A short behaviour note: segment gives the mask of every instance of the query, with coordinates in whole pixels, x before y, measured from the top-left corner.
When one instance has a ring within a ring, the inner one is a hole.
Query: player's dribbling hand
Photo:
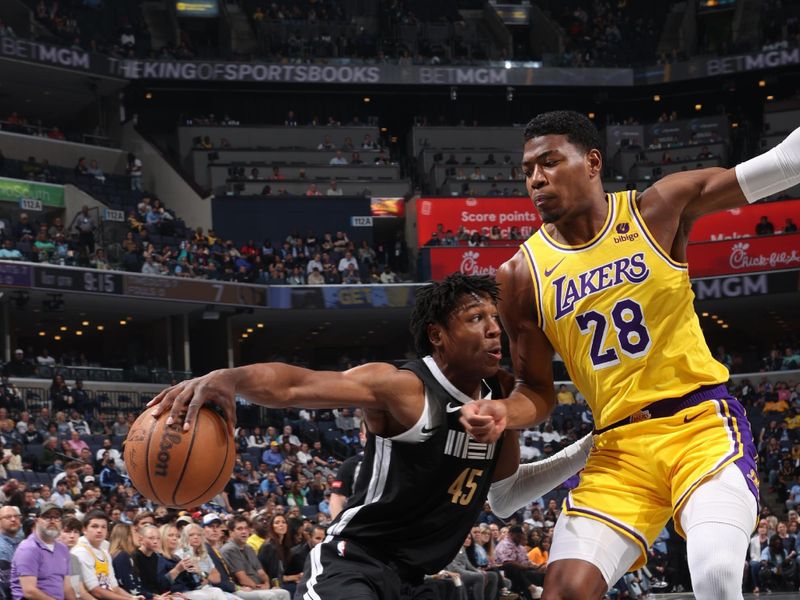
[[[504,403],[496,400],[477,400],[463,405],[461,409],[460,421],[469,435],[479,442],[490,443],[497,441],[505,430],[507,411]]]
[[[184,381],[162,391],[147,404],[148,408],[155,407],[151,414],[156,418],[165,411],[169,411],[168,423],[179,422],[181,415],[185,411],[183,430],[189,430],[194,424],[199,409],[204,405],[218,406],[222,410],[232,436],[236,420],[235,401],[235,383],[232,376],[232,370],[226,369],[219,369],[200,377]]]

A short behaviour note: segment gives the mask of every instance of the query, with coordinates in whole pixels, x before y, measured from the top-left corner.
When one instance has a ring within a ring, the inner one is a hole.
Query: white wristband
[[[758,156],[737,165],[735,171],[739,184],[747,201],[751,203],[794,186],[800,183],[800,128],[796,129],[776,147]]]

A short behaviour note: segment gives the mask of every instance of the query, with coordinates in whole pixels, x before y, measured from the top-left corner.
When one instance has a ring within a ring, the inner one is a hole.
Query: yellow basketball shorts
[[[642,549],[641,559],[633,565],[632,571],[646,563],[647,551],[670,517],[677,516],[688,497],[701,483],[730,464],[735,464],[743,474],[758,503],[758,483],[755,447],[749,423],[741,404],[728,394],[725,386],[712,386],[683,397],[656,402],[634,416],[596,433],[593,447],[577,487],[569,493],[564,502],[563,514],[587,517],[602,522],[635,541]],[[676,531],[683,536],[679,519],[675,518]]]

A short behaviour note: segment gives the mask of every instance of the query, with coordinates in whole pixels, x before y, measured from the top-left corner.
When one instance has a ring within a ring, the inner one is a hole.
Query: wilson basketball
[[[208,408],[201,408],[192,429],[184,432],[182,422],[166,427],[168,412],[163,413],[156,419],[151,416],[152,409],[148,409],[140,415],[131,427],[124,446],[124,460],[133,486],[142,494],[155,503],[178,508],[190,508],[207,502],[222,490],[229,480],[233,467],[236,453],[234,441],[228,434],[226,423],[220,415]]]

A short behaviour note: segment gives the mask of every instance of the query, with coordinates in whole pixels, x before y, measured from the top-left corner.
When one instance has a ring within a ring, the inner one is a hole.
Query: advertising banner
[[[0,262],[0,285],[14,287],[30,287],[32,271],[30,266],[13,262]]]
[[[652,148],[667,147],[692,143],[697,144],[712,144],[729,138],[728,124],[726,116],[708,117],[661,122],[645,126],[645,146]]]
[[[697,279],[692,281],[693,290],[698,301],[747,297],[747,296],[797,292],[800,288],[800,270],[788,270],[776,272]]]
[[[172,277],[124,274],[124,295],[159,300],[172,300],[224,305],[265,306],[267,298],[265,288],[251,285],[239,285],[231,283],[213,282]]]
[[[495,226],[499,227],[503,237],[507,237],[511,227],[515,225],[525,239],[541,226],[541,220],[531,200],[526,197],[503,198],[499,197],[477,198],[465,198],[443,197],[441,198],[422,198],[417,201],[417,226],[419,246],[423,246],[430,239],[438,224],[442,224],[445,231],[449,229],[456,233],[462,225],[470,232],[475,231],[481,232],[485,227],[489,230]]]
[[[19,203],[23,200],[35,200],[41,202],[42,205],[52,207],[64,207],[64,186],[9,178],[0,177],[0,201],[7,201]]]
[[[692,244],[688,248],[689,273],[692,278],[720,275],[782,270],[800,268],[800,233],[789,234]]]
[[[796,224],[800,219],[800,200],[788,200],[745,206],[704,216],[697,220],[692,227],[690,238],[691,242],[715,241],[729,239],[736,239],[754,236],[756,225],[763,215],[773,224],[776,232],[782,231],[787,219],[791,218]]]
[[[438,280],[454,272],[459,272],[471,275],[483,275],[494,276],[502,263],[511,258],[518,249],[518,245],[511,246],[481,247],[472,248],[464,246],[454,247],[436,247],[426,248],[424,252],[429,252],[430,279]]]

